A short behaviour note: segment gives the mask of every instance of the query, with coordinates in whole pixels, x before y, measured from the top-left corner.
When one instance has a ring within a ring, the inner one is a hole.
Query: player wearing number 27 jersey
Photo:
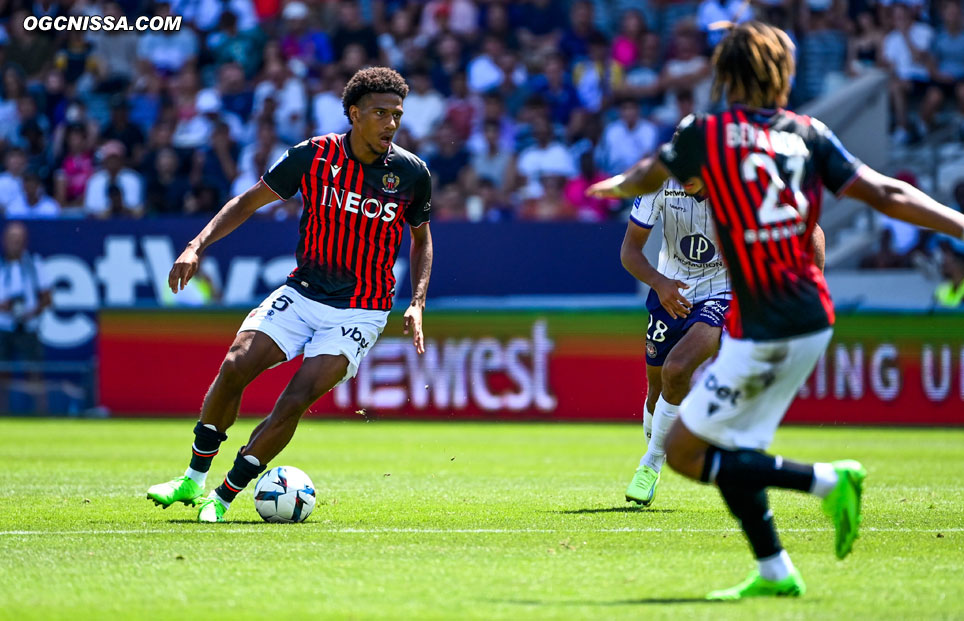
[[[709,593],[710,599],[738,599],[757,596],[801,596],[807,588],[777,536],[766,493],[772,486],[818,495],[835,528],[835,552],[839,559],[848,556],[858,535],[865,469],[850,459],[831,463],[803,464],[764,453],[787,409],[829,341],[834,314],[826,283],[815,265],[811,239],[819,217],[823,188],[863,201],[887,215],[964,239],[964,216],[936,202],[909,185],[877,173],[851,156],[829,129],[815,119],[784,110],[794,72],[794,48],[789,36],[778,28],[752,21],[734,27],[714,50],[714,93],[725,96],[730,106],[724,113],[685,118],[671,143],[622,174],[595,184],[586,192],[594,196],[624,196],[655,191],[670,174],[689,192],[705,191],[711,205],[723,256],[730,271],[733,296],[720,353],[681,404],[680,415],[667,436],[667,463],[684,476],[715,485],[747,537],[759,567],[741,585]]]

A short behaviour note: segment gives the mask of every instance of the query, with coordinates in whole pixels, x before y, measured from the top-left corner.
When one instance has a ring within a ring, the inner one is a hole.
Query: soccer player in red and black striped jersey
[[[764,454],[785,412],[830,340],[834,315],[828,287],[815,263],[811,238],[819,217],[823,188],[859,200],[892,217],[964,239],[964,216],[938,203],[911,186],[873,171],[853,157],[826,126],[815,119],[784,110],[794,71],[793,45],[784,31],[755,21],[736,26],[715,49],[713,60],[716,96],[725,95],[730,108],[720,114],[684,118],[671,142],[621,175],[599,182],[587,191],[594,196],[629,197],[655,191],[667,177],[674,176],[690,193],[705,190],[712,207],[722,253],[730,271],[733,295],[719,356],[680,405],[680,414],[666,441],[668,464],[686,477],[717,485],[726,504],[739,522],[758,561],[758,570],[740,585],[708,594],[711,599],[737,599],[756,596],[800,596],[806,585],[779,541],[768,505],[767,487],[793,489],[823,497],[823,507],[835,524],[835,552],[840,559],[848,555],[857,536],[865,468],[853,460],[807,465]]]
[[[425,352],[421,318],[432,266],[432,241],[429,226],[431,210],[431,177],[423,160],[391,142],[400,122],[408,86],[398,73],[386,67],[362,69],[348,81],[343,94],[344,110],[353,128],[346,134],[313,137],[287,150],[254,187],[229,201],[180,255],[169,274],[169,285],[176,294],[197,271],[202,251],[246,221],[257,209],[280,198],[287,200],[300,191],[304,205],[296,254],[297,266],[284,283],[245,318],[203,403],[200,419],[197,423],[190,466],[182,477],[149,488],[148,498],[165,507],[177,502],[200,505],[198,520],[204,522],[221,521],[232,500],[289,442],[303,413],[319,397],[356,374],[359,365],[385,327],[395,291],[393,269],[406,224],[411,231],[412,300],[404,315],[404,333],[412,332],[413,344],[419,354]],[[252,433],[221,485],[201,500],[207,472],[237,415],[241,396],[246,386],[264,370],[303,354],[303,362],[267,418]]]

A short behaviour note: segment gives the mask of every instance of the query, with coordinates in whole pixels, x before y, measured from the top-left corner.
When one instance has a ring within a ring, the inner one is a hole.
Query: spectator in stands
[[[350,126],[344,112],[342,96],[346,83],[345,75],[336,70],[332,70],[327,81],[327,86],[315,95],[312,102],[313,117],[315,122],[315,135],[325,135],[329,133],[341,133],[347,131]],[[406,117],[406,126],[409,121]]]
[[[483,136],[484,144],[482,148],[475,151],[471,158],[471,165],[477,179],[489,181],[496,188],[503,188],[507,178],[514,165],[512,150],[504,148],[500,140],[500,126],[498,120],[489,120],[484,123]]]
[[[8,64],[3,70],[2,96],[0,94],[0,141],[10,144],[18,143],[19,137],[18,133],[20,122],[20,118],[18,110],[18,101],[26,95],[26,84],[25,77],[21,69],[17,65]]]
[[[377,35],[374,29],[363,21],[360,9],[359,3],[354,0],[341,0],[338,5],[338,13],[337,26],[332,35],[331,40],[335,59],[341,59],[347,47],[351,44],[360,44],[363,48],[368,59],[373,60],[377,58],[379,50],[378,46]]]
[[[643,15],[638,9],[631,9],[623,12],[620,22],[620,32],[612,41],[612,56],[614,60],[627,70],[635,65],[639,57],[642,38],[646,31],[646,23]]]
[[[693,95],[695,108],[699,113],[709,110],[712,70],[708,57],[703,54],[702,34],[691,21],[684,20],[677,23],[674,29],[672,45],[673,52],[666,62],[662,72],[660,82],[665,91],[664,103],[654,115],[662,124],[674,124],[681,118],[676,97],[679,91],[690,91]]]
[[[532,135],[536,143],[521,152],[517,162],[517,170],[521,178],[516,184],[523,187],[523,194],[532,197],[543,197],[541,182],[543,178],[553,176],[564,178],[569,178],[577,174],[577,169],[570,153],[562,143],[554,139],[551,123],[544,116],[536,116],[532,121]]]
[[[266,100],[271,98],[275,105],[273,118],[278,134],[282,140],[290,144],[296,144],[304,140],[307,133],[307,96],[304,81],[292,75],[287,66],[281,62],[273,62],[265,67],[263,74],[265,79],[260,82],[254,92],[254,112],[256,116],[263,110]]]
[[[470,38],[474,36],[478,28],[478,10],[474,2],[470,0],[430,0],[422,7],[419,34],[424,40],[431,40],[443,32],[449,32]]]
[[[936,117],[946,98],[955,101],[959,114],[964,115],[964,22],[960,0],[945,0],[941,8],[942,26],[935,38],[931,51],[932,59],[931,84],[926,93],[920,112],[921,119],[926,126],[931,127],[936,124]]]
[[[641,118],[639,105],[635,99],[625,98],[619,102],[619,118],[607,125],[599,148],[601,161],[605,172],[614,175],[628,169],[642,157],[653,152],[659,144],[658,128],[648,120]]]
[[[536,75],[532,82],[531,90],[546,101],[549,106],[552,122],[559,125],[566,125],[569,121],[571,113],[580,106],[579,95],[567,78],[565,60],[561,55],[553,54],[548,57],[541,75]]]
[[[261,33],[258,29],[244,30],[239,29],[238,19],[233,12],[225,11],[220,17],[220,27],[209,36],[207,45],[216,65],[222,65],[226,63],[236,63],[242,70],[247,78],[253,77],[259,68],[261,57],[259,52],[262,42]],[[297,54],[303,48],[296,48],[297,44],[285,38],[282,42],[283,49],[287,41],[292,57],[296,57],[307,64],[311,64],[311,59],[307,55],[303,58]],[[326,62],[331,62],[330,47],[326,57]],[[287,6],[294,6],[301,4],[296,2]],[[304,47],[308,47],[311,43],[304,43]]]
[[[7,223],[2,234],[3,256],[0,262],[0,361],[40,361],[43,357],[43,349],[38,336],[40,317],[45,310],[51,306],[52,298],[51,284],[47,278],[40,258],[27,250],[27,229],[20,221]]]
[[[561,36],[559,44],[559,50],[567,59],[570,64],[587,58],[589,54],[589,40],[603,36],[596,28],[595,24],[593,3],[588,0],[576,0],[570,5],[568,23]]]
[[[143,131],[135,124],[130,121],[130,104],[123,95],[116,95],[112,98],[110,120],[103,128],[99,139],[103,141],[117,140],[123,144],[129,156],[128,160],[132,166],[137,167],[143,157],[146,141]]]
[[[799,44],[798,61],[800,65],[795,84],[796,94],[800,101],[808,101],[821,96],[830,90],[834,83],[839,84],[843,81],[846,69],[847,47],[847,38],[843,30],[837,26],[836,19],[831,12],[833,0],[808,0],[809,11],[804,12],[805,23]]]
[[[183,211],[185,201],[191,189],[188,179],[179,172],[179,159],[173,148],[167,148],[158,153],[154,163],[154,169],[146,177],[145,212],[150,215],[159,215],[176,214]]]
[[[31,13],[22,9],[13,12],[6,24],[9,32],[9,41],[6,47],[6,61],[22,69],[28,80],[39,80],[52,63],[58,47],[57,39],[49,32],[43,32],[39,30],[28,31],[24,29],[24,21]]]
[[[597,33],[589,37],[588,44],[588,57],[575,63],[573,70],[573,81],[578,92],[583,106],[593,112],[599,112],[604,106],[608,105],[609,96],[623,84],[624,69],[610,57],[608,40],[601,34]]]
[[[436,140],[437,151],[427,161],[432,174],[433,181],[441,188],[458,182],[463,170],[469,166],[469,155],[461,139],[453,127],[446,122],[440,126],[436,133]]]
[[[480,109],[482,105],[477,95],[469,91],[465,74],[460,72],[452,78],[452,94],[447,98],[444,119],[444,123],[452,128],[460,140],[464,141],[468,139]]]
[[[65,139],[66,151],[55,174],[55,196],[58,202],[65,207],[82,207],[87,182],[94,172],[94,162],[86,125],[75,123],[67,127]]]
[[[908,256],[897,251],[894,245],[894,231],[889,228],[884,228],[881,232],[878,241],[878,246],[874,253],[865,257],[860,261],[859,266],[862,269],[893,269],[908,268],[912,265]]]
[[[288,32],[281,38],[281,51],[287,61],[294,59],[302,63],[314,74],[320,73],[321,69],[335,60],[330,39],[324,31],[311,25],[310,21],[311,17],[310,10],[305,3],[298,1],[287,3],[282,12],[282,18],[284,22],[284,29]]]
[[[41,178],[36,172],[28,170],[24,175],[23,180],[24,192],[14,201],[9,204],[6,211],[6,217],[12,219],[38,219],[55,218],[59,216],[61,211],[60,203],[46,194],[43,187],[43,182]]]
[[[126,166],[126,149],[122,143],[116,140],[105,143],[98,154],[101,166],[88,181],[85,194],[84,209],[88,215],[99,218],[118,216],[138,217],[142,214],[143,196],[143,183],[140,175]],[[113,197],[110,193],[113,188]]]
[[[528,2],[522,2],[512,3],[509,8],[512,22],[516,28],[522,48],[534,53],[544,53],[555,50],[566,26],[566,17],[558,3],[551,0],[528,0]]]
[[[0,212],[5,213],[11,204],[22,199],[23,193],[23,176],[27,169],[27,158],[25,152],[20,147],[13,147],[7,150],[4,160],[4,171],[0,175]]]
[[[96,69],[102,92],[120,92],[134,81],[138,46],[138,34],[130,31],[110,31],[101,30],[84,33],[93,46],[93,55],[96,60]],[[115,20],[124,14],[119,2],[109,1],[103,5],[104,16]]]
[[[242,149],[238,164],[239,174],[255,179],[252,183],[243,187],[242,191],[247,189],[256,182],[267,169],[267,167],[276,161],[283,155],[287,148],[284,144],[279,141],[275,130],[275,124],[267,120],[263,120],[258,124],[256,140]],[[233,192],[234,195],[242,192]]]
[[[945,280],[939,284],[935,292],[935,301],[936,305],[943,308],[964,309],[964,255],[956,251],[948,244],[942,244],[941,249],[941,271]]]
[[[586,196],[586,190],[590,185],[609,177],[595,167],[594,155],[591,150],[586,150],[579,156],[579,175],[568,180],[563,189],[563,195],[569,204],[574,206],[579,220],[596,222],[607,219],[619,206],[619,201],[611,199],[602,199]]]
[[[427,67],[417,67],[406,76],[411,88],[404,104],[405,112],[405,126],[416,142],[420,142],[428,136],[443,118],[446,111],[446,100],[433,88]]]
[[[194,62],[199,52],[199,43],[193,29],[185,26],[176,31],[151,31],[143,33],[138,33],[138,47],[137,54],[139,59],[147,63],[155,69],[165,75],[172,75],[179,72],[187,65]],[[154,3],[153,14],[163,18],[171,15],[170,3],[162,0]]]
[[[483,40],[481,52],[468,63],[467,72],[468,88],[475,93],[482,93],[496,89],[502,84],[505,76],[498,62],[504,51],[504,44],[496,35],[486,35]]]
[[[539,186],[532,188],[523,201],[519,211],[519,219],[541,221],[564,220],[574,219],[577,214],[575,207],[567,200],[563,191],[566,179],[562,174],[547,173],[541,176]]]
[[[28,167],[40,174],[42,178],[47,179],[51,172],[51,156],[50,149],[52,145],[38,122],[39,119],[31,119],[22,123],[20,130],[21,140],[26,152]],[[21,103],[34,101],[29,97],[21,98]],[[21,107],[22,114],[25,107]]]
[[[884,62],[891,72],[890,92],[895,122],[894,141],[898,144],[903,144],[909,141],[913,136],[908,109],[908,99],[921,97],[925,92],[929,84],[930,75],[928,69],[930,58],[928,51],[933,41],[933,31],[930,26],[914,20],[913,8],[902,4],[895,4],[892,8],[893,29],[884,38],[882,53]]]
[[[854,33],[848,37],[848,71],[854,75],[866,69],[878,66],[881,62],[884,33],[880,26],[876,12],[866,10],[857,14],[854,24]]]
[[[509,12],[505,4],[499,3],[488,3],[484,5],[484,18],[482,31],[489,35],[498,37],[503,41],[507,49],[512,50],[520,50],[520,43],[510,20]]]
[[[244,125],[251,115],[254,101],[253,90],[246,84],[243,70],[238,63],[226,63],[219,68],[217,85],[214,90],[220,99],[220,108],[218,118],[228,123],[233,138],[239,141],[244,135]]]
[[[451,95],[452,89],[451,83],[454,76],[465,71],[467,67],[467,61],[462,43],[454,36],[449,33],[440,37],[433,48],[433,58],[431,75],[434,88],[447,97]]]
[[[214,126],[209,143],[194,153],[191,176],[192,185],[196,188],[195,199],[203,202],[195,207],[199,211],[212,211],[218,209],[227,200],[232,181],[237,175],[237,162],[240,155],[240,147],[233,141],[227,123],[219,122]],[[205,194],[202,201],[201,193]]]

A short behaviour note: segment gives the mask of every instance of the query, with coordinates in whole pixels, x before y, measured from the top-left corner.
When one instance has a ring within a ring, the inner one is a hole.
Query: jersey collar
[[[389,147],[385,153],[379,158],[374,161],[370,164],[365,164],[355,157],[351,150],[350,141],[351,130],[342,135],[343,147],[347,156],[360,164],[365,165],[383,167],[388,167],[390,161],[394,152],[394,143],[390,143]]]

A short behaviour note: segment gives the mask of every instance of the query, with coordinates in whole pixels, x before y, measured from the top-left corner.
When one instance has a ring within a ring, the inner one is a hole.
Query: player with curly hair
[[[886,215],[964,239],[964,217],[907,184],[876,172],[851,155],[828,127],[816,119],[785,110],[794,73],[793,44],[785,31],[753,20],[733,28],[714,51],[715,93],[726,98],[729,108],[719,113],[683,118],[672,141],[625,172],[589,187],[589,195],[627,197],[655,191],[671,175],[689,192],[704,191],[708,197],[722,252],[730,273],[733,294],[719,355],[684,399],[665,443],[668,464],[685,477],[717,486],[724,501],[740,525],[757,560],[757,568],[742,584],[709,593],[709,599],[804,595],[806,586],[777,535],[767,497],[770,486],[817,495],[835,528],[835,554],[842,559],[849,554],[858,535],[865,469],[853,460],[809,465],[765,453],[785,413],[831,339],[834,312],[828,286],[816,264],[812,240],[820,212],[823,190],[860,200]]]
[[[219,523],[233,500],[291,440],[302,415],[314,401],[357,373],[359,365],[385,327],[395,291],[393,269],[406,223],[411,233],[412,298],[404,316],[404,333],[411,331],[417,353],[424,353],[422,316],[434,253],[429,226],[431,207],[431,177],[424,161],[392,143],[403,113],[403,101],[409,89],[401,75],[385,66],[359,70],[348,82],[343,93],[344,109],[352,128],[346,133],[314,137],[288,149],[252,188],[228,201],[179,256],[169,274],[169,285],[176,294],[196,274],[203,250],[238,227],[263,205],[301,193],[304,205],[296,254],[297,266],[284,283],[245,318],[203,402],[200,418],[195,427],[190,465],[182,477],[150,487],[146,497],[165,508],[177,502],[199,506],[198,521]],[[265,370],[304,354],[302,364],[278,399],[271,413],[255,429],[220,485],[202,500],[207,471],[237,416],[244,388]]]

